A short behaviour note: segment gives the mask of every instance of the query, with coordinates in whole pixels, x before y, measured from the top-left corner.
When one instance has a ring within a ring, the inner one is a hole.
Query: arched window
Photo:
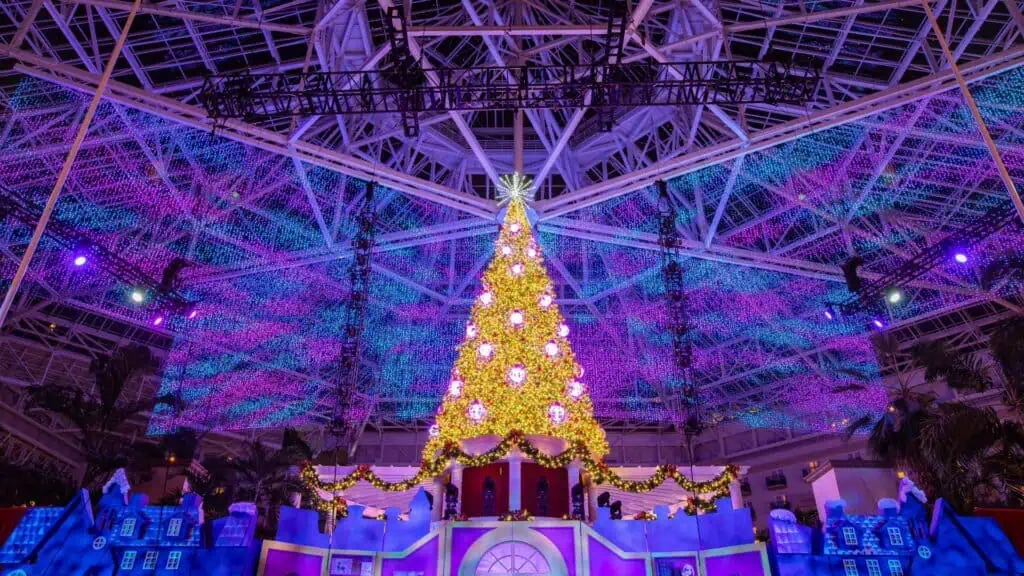
[[[477,565],[475,573],[479,575],[532,576],[546,576],[552,573],[550,567],[542,553],[532,546],[520,541],[508,541],[497,544],[486,551]]]

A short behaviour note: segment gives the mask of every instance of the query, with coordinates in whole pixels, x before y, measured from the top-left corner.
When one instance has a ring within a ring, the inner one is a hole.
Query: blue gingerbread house
[[[1003,575],[1014,576],[1024,573],[1024,563],[994,520],[988,518],[960,517],[940,499],[929,512],[925,495],[905,478],[899,488],[899,500],[883,499],[878,502],[878,513],[873,515],[849,515],[844,500],[833,500],[826,503],[826,519],[820,530],[797,524],[794,514],[785,510],[774,510],[769,518],[770,542],[770,559],[776,576],[907,576],[914,574],[933,576]]]
[[[34,508],[27,513],[0,549],[0,576],[34,576],[53,575],[112,576],[200,574],[211,576],[222,576],[252,573],[260,546],[254,537],[256,525],[256,508],[250,504],[233,504],[228,516],[209,523],[204,521],[201,498],[194,494],[186,494],[178,506],[151,506],[144,495],[132,494],[123,471],[118,471],[108,483],[94,513],[88,494],[84,489],[66,507]]]

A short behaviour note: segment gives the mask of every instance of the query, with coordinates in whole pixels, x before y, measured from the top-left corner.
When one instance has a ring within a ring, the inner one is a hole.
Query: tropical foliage
[[[118,468],[127,467],[134,458],[133,443],[125,438],[133,431],[132,417],[151,410],[158,404],[177,405],[177,400],[172,397],[161,397],[154,400],[130,400],[123,397],[123,392],[128,381],[137,374],[151,367],[153,361],[151,352],[146,346],[131,345],[117,349],[110,357],[96,358],[89,367],[96,383],[90,392],[74,385],[53,384],[29,387],[30,407],[50,412],[70,422],[78,433],[73,436],[83,456],[85,468],[81,483],[83,487],[94,488]]]
[[[875,335],[873,342],[883,365],[891,368],[896,385],[886,412],[880,415],[867,415],[848,425],[847,436],[867,429],[869,447],[876,456],[911,474],[916,482],[934,497],[941,497],[962,514],[981,504],[1020,504],[1024,498],[1024,429],[1021,418],[1024,414],[1024,381],[1024,321],[1015,318],[990,336],[991,361],[985,355],[952,352],[941,341],[923,341],[911,347],[908,361],[900,357],[898,343],[891,334]],[[932,391],[936,382],[944,382],[950,389],[963,392],[983,392],[996,386],[1000,379],[1004,389],[1003,398],[1014,418],[1002,418],[993,408],[971,405],[959,399],[937,397]],[[923,382],[913,379],[917,371],[923,372]]]

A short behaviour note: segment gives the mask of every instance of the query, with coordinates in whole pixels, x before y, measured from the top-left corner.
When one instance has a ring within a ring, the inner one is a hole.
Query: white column
[[[451,470],[451,482],[458,490],[458,499],[456,509],[457,513],[461,513],[461,504],[463,496],[462,492],[463,468],[462,464],[454,463]]]
[[[444,480],[445,474],[443,473],[439,476],[434,478],[431,488],[431,493],[433,500],[433,506],[431,512],[431,521],[437,521],[441,520],[445,504],[444,501]]]
[[[571,518],[572,510],[572,491],[575,484],[582,482],[580,475],[580,463],[578,460],[574,460],[567,466],[568,478],[568,491],[567,493],[569,497],[569,513]],[[586,507],[584,503],[584,508]]]
[[[522,458],[518,450],[513,450],[508,454],[509,472],[509,510],[522,510],[521,480],[522,478],[521,469]]]
[[[586,487],[586,493],[588,504],[586,512],[586,520],[593,523],[597,518],[598,502],[597,502],[599,486],[593,482],[592,477]]]
[[[289,505],[295,509],[301,508],[302,497],[302,493],[298,491],[290,493],[289,498]]]
[[[733,509],[739,509],[744,506],[740,482],[738,478],[729,484],[729,490]]]

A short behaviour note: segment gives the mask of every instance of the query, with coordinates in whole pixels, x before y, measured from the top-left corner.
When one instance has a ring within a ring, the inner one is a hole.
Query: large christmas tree
[[[600,461],[609,450],[604,432],[593,416],[593,406],[582,379],[583,371],[576,362],[568,339],[569,329],[554,302],[555,294],[527,215],[525,196],[531,185],[527,179],[514,175],[502,179],[508,203],[493,259],[484,274],[482,291],[474,304],[444,400],[424,452],[424,461],[432,461],[445,445],[476,437],[492,435],[504,438],[513,432],[562,438],[572,445],[582,445],[594,460]]]

